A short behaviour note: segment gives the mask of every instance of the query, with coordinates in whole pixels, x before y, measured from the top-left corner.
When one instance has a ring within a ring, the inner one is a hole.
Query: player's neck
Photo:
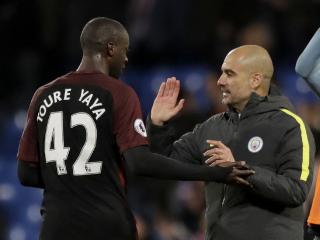
[[[76,71],[79,72],[99,72],[103,73],[107,75],[109,74],[109,70],[106,65],[104,59],[100,56],[102,55],[86,56],[84,55],[79,66]]]

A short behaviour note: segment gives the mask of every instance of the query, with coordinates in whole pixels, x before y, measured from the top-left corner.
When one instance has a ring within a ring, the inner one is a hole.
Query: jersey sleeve
[[[132,88],[126,87],[115,99],[115,109],[113,123],[114,121],[114,131],[116,138],[117,143],[119,147],[121,153],[127,149],[139,146],[148,144],[146,130],[144,125],[140,103],[138,97]]]
[[[27,114],[27,117],[25,125],[20,141],[17,155],[17,159],[21,161],[24,161],[38,164],[39,162],[38,141],[36,127],[36,112],[35,105],[37,101],[39,94],[40,90],[37,90],[34,94],[31,101]]]

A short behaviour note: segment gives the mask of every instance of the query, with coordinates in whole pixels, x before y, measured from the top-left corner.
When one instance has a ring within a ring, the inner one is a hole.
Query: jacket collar
[[[268,96],[262,97],[253,92],[250,97],[248,102],[245,107],[241,113],[238,113],[235,108],[230,105],[228,105],[229,112],[226,112],[227,117],[232,119],[235,120],[242,118],[248,115],[253,112],[260,103],[268,100]]]

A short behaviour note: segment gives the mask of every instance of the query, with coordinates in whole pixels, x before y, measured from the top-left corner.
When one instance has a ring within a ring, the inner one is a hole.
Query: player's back
[[[41,233],[41,238],[46,239],[135,239],[135,226],[133,218],[126,201],[124,183],[124,170],[120,152],[123,147],[119,141],[119,128],[126,126],[116,122],[121,120],[122,114],[126,114],[125,101],[130,98],[133,90],[118,80],[108,77],[101,73],[82,73],[72,72],[40,88],[37,92],[38,96],[35,106],[40,164],[45,186],[44,197],[44,221]]]

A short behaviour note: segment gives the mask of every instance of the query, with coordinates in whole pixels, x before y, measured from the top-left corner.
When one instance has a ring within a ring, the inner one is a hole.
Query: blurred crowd
[[[0,71],[5,87],[1,88],[1,109],[5,111],[9,103],[14,106],[25,105],[31,94],[36,87],[76,67],[80,57],[79,34],[84,23],[89,19],[95,16],[107,16],[118,20],[124,24],[129,31],[131,39],[131,47],[129,57],[129,67],[148,67],[159,64],[177,65],[195,63],[210,64],[214,70],[218,69],[227,51],[237,46],[248,43],[262,45],[269,51],[276,65],[286,62],[293,63],[312,35],[318,27],[318,15],[320,8],[320,0],[250,0],[242,1],[222,0],[216,1],[204,0],[200,1],[192,0],[121,0],[117,1],[53,0],[3,0],[0,4],[0,24],[2,31],[0,42],[2,49],[1,67]],[[21,95],[21,89],[26,93]]]
[[[14,162],[19,136],[24,117],[23,112],[27,107],[34,91],[39,86],[77,67],[81,56],[79,41],[79,35],[84,23],[94,16],[104,16],[116,19],[123,23],[130,33],[130,46],[128,70],[123,80],[130,79],[129,83],[139,94],[145,94],[152,100],[158,86],[139,91],[144,83],[141,76],[133,76],[136,70],[140,73],[159,66],[168,66],[172,69],[197,65],[205,66],[209,71],[202,75],[202,94],[207,97],[206,107],[200,106],[193,92],[185,86],[181,94],[186,100],[186,107],[174,121],[177,138],[211,115],[226,110],[220,103],[220,96],[216,84],[223,58],[230,49],[245,44],[258,44],[268,49],[275,64],[275,73],[274,80],[290,98],[300,115],[309,123],[312,128],[319,148],[320,144],[320,99],[313,96],[305,86],[301,84],[294,73],[294,63],[319,25],[320,0],[249,0],[243,1],[221,0],[174,0],[108,0],[104,1],[66,0],[2,0],[0,4],[0,24],[2,32],[0,42],[2,47],[0,74],[2,78],[0,92],[0,144],[0,160]],[[129,176],[129,200],[135,213],[141,240],[192,240],[203,239],[204,229],[204,212],[205,206],[202,182],[176,182]],[[5,214],[0,214],[0,232],[5,233],[0,239],[25,240],[19,235],[20,239],[8,234],[9,228]],[[142,101],[146,115],[150,111],[149,107],[152,101]],[[295,85],[295,91],[301,92],[301,97],[294,93],[288,91],[290,85]],[[17,128],[13,134],[7,126],[14,121]],[[0,178],[0,207],[2,210],[1,197],[4,194]],[[18,136],[10,144],[10,136]],[[320,157],[318,148],[318,162]]]

